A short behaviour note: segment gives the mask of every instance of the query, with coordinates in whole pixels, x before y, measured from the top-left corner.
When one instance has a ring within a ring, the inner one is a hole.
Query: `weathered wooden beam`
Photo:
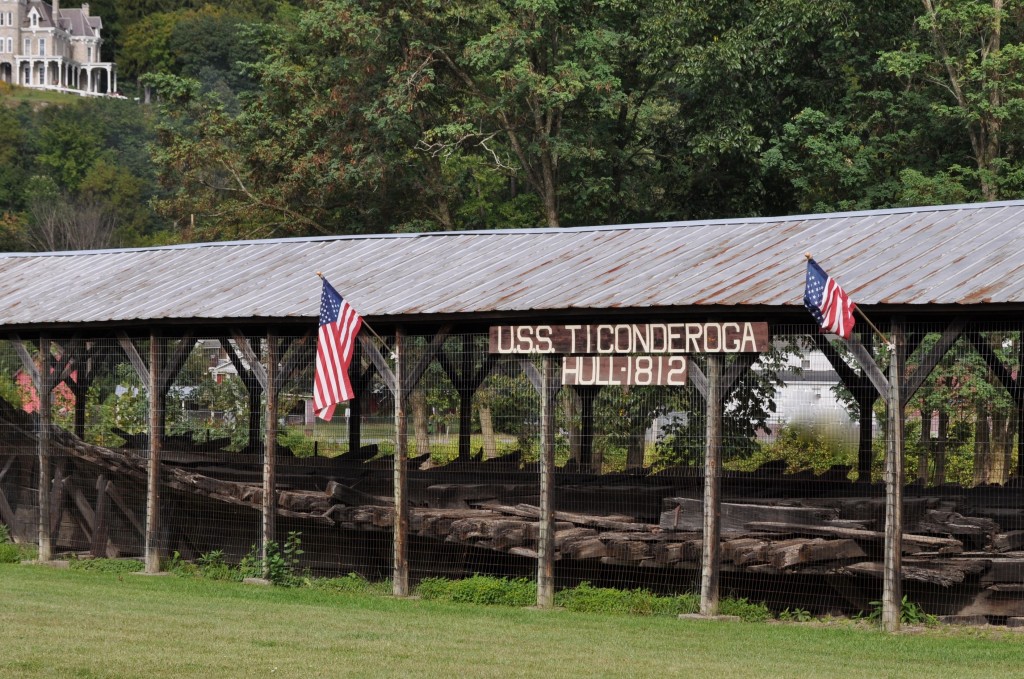
[[[707,377],[701,368],[694,361],[690,361],[687,368],[688,372],[688,381],[696,388],[698,392],[706,401],[708,393],[708,381]]]
[[[150,395],[153,391],[152,386],[154,382],[151,377],[150,370],[145,361],[141,356],[132,338],[125,331],[118,331],[117,336],[118,342],[143,385],[143,387]]]
[[[445,324],[434,335],[423,353],[419,358],[415,365],[411,366],[407,374],[403,380],[403,387],[408,395],[418,384],[420,380],[432,361],[437,357],[450,333],[452,328],[451,324]]]
[[[14,463],[17,456],[11,455],[7,460],[0,471],[0,482],[5,477]]]
[[[705,452],[704,471],[703,536],[701,570],[701,584],[700,613],[705,616],[714,616],[718,614],[719,600],[720,546],[720,511],[722,420],[724,390],[722,386],[722,357],[718,354],[707,354],[707,378]]]
[[[48,502],[49,512],[49,526],[51,538],[55,541],[57,537],[62,518],[65,498],[65,490],[68,483],[70,483],[70,477],[64,477],[64,464],[58,463],[53,469],[52,473],[53,479],[50,489]]]
[[[539,395],[543,396],[544,385],[542,373],[530,359],[526,357],[518,357],[518,361],[521,369]],[[552,388],[561,389],[561,376],[560,372],[556,370],[551,382]]]
[[[107,491],[108,481],[105,475],[100,474],[97,480],[97,497],[95,509],[95,517],[93,523],[93,531],[90,551],[95,558],[108,557],[107,547],[109,527],[108,520],[108,495]]]
[[[746,525],[749,530],[781,533],[800,536],[819,536],[843,539],[848,538],[864,543],[882,544],[886,539],[886,532],[859,528],[852,528],[839,525],[796,525],[788,522],[766,521],[753,521]],[[951,538],[903,533],[901,540],[904,554],[917,554],[923,552],[929,552],[941,555],[955,555],[963,552],[963,543],[955,538]]]
[[[51,340],[51,345],[55,348],[61,359],[60,368],[60,373],[55,376],[55,384],[59,384],[63,382],[67,382],[70,377],[76,370],[78,366],[74,354],[65,349],[61,344],[55,341]]]
[[[554,604],[554,558],[555,554],[554,533],[554,482],[555,424],[554,397],[558,389],[553,387],[555,371],[555,358],[545,354],[542,359],[541,382],[542,386],[541,403],[540,477],[539,500],[540,504],[539,533],[537,543],[537,607],[542,608],[551,608]]]
[[[273,330],[268,330],[266,338],[266,363],[264,376],[266,411],[264,421],[265,433],[264,442],[262,510],[261,555],[264,578],[269,579],[270,575],[271,546],[275,541],[275,518],[277,506],[276,469],[277,425],[277,390],[274,386],[276,382],[276,373],[278,365],[278,342]]]
[[[160,499],[161,448],[164,431],[164,417],[165,391],[159,388],[162,339],[154,330],[150,334],[148,383],[155,388],[149,389],[149,401],[148,420],[149,424],[146,523],[144,551],[146,573],[156,573],[160,571],[159,545],[160,513],[159,507]]]
[[[16,529],[15,515],[11,508],[6,496],[3,491],[2,487],[0,487],[0,522],[4,523],[12,532],[12,537],[16,542],[20,542],[19,536],[13,533]]]
[[[966,319],[962,317],[957,317],[944,329],[938,342],[923,356],[912,374],[903,379],[900,391],[903,406],[905,406],[921,387],[934,369],[961,336],[966,325]]]
[[[376,369],[381,379],[393,395],[396,393],[398,384],[395,375],[384,356],[370,338],[360,334],[358,340],[362,348],[364,353],[370,360]]]
[[[16,334],[11,334],[11,342],[15,350],[18,355],[23,367],[30,378],[34,387],[38,393],[41,389],[40,378],[40,373],[35,361],[28,350],[23,340]]]
[[[248,370],[264,392],[268,392],[268,387],[269,383],[266,369],[260,360],[259,357],[246,336],[238,329],[233,329],[231,339],[233,340],[234,346],[241,355],[247,365]]]
[[[48,491],[51,486],[50,452],[52,389],[52,377],[50,369],[50,338],[43,333],[39,340],[39,352],[41,363],[37,376],[39,409],[37,421],[37,446],[39,477],[38,481],[39,525],[38,545],[39,549],[38,557],[40,561],[51,561],[53,556],[52,531],[50,521],[50,500]]]
[[[1016,402],[1020,396],[1016,393],[1017,381],[1013,376],[1010,368],[1003,364],[996,354],[994,348],[986,338],[982,337],[979,331],[973,330],[964,334],[967,340],[985,361],[990,371],[1009,392]]]
[[[886,401],[888,411],[887,426],[885,471],[886,501],[883,592],[882,597],[882,623],[887,631],[893,632],[899,629],[901,621],[902,590],[901,573],[903,522],[903,454],[903,401],[900,394],[900,370],[906,355],[902,325],[894,320],[891,325],[890,338],[897,348],[891,353]]]
[[[395,408],[395,451],[393,461],[394,520],[393,529],[393,594],[397,597],[405,597],[409,595],[408,539],[409,521],[408,477],[407,464],[408,450],[407,421],[405,405],[405,391],[402,387],[394,390]],[[396,387],[403,384],[404,372],[404,331],[400,328],[396,328],[394,345],[395,367],[393,383]]]
[[[278,392],[300,372],[310,364],[313,357],[313,344],[309,341],[312,335],[311,331],[307,331],[305,335],[290,342],[280,363],[280,367],[274,384]],[[359,361],[354,358],[353,362],[358,372]]]
[[[169,356],[162,360],[163,365],[159,372],[159,378],[157,382],[157,388],[166,393],[188,359],[195,346],[194,335],[192,331],[188,330],[182,336]]]
[[[143,523],[139,521],[135,514],[125,501],[113,481],[109,481],[106,492],[142,538],[145,539],[145,527]]]
[[[857,339],[856,335],[851,335],[851,339],[844,341],[849,350],[852,354],[864,373],[880,396],[884,398],[888,393],[889,388],[887,379],[879,367],[868,349]]]

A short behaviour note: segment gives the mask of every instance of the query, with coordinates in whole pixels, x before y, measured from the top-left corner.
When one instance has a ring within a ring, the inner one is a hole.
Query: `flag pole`
[[[385,340],[366,322],[365,318],[362,318],[361,325],[370,331],[377,339],[381,341],[385,349],[387,349],[389,353],[394,353],[387,344]],[[326,282],[324,276],[321,271],[315,271],[316,275],[322,280]]]
[[[870,327],[890,350],[894,349],[895,345],[891,342],[888,339],[884,334],[865,314],[855,302],[852,306],[854,311],[859,314]],[[812,254],[809,252],[805,252],[805,257],[809,262],[812,258]]]

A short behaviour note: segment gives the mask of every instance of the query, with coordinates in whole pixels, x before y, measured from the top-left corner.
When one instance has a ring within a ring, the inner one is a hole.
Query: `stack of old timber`
[[[723,577],[735,587],[753,579],[765,590],[793,580],[815,579],[847,599],[850,608],[864,608],[881,587],[885,503],[872,486],[838,482],[825,494],[821,486],[784,475],[770,479],[756,473],[723,479],[721,555]],[[1013,616],[1024,615],[1024,518],[1021,488],[908,488],[904,506],[903,585],[918,601],[934,600],[936,612]],[[564,565],[626,569],[621,573],[699,573],[702,548],[699,474],[647,476],[601,475],[564,471],[556,475],[555,558]],[[410,532],[423,544],[485,551],[497,557],[535,557],[539,532],[537,470],[510,459],[476,463],[466,461],[410,473]],[[142,554],[147,466],[145,452],[94,446],[54,426],[51,435],[54,480],[49,495],[52,530],[57,548],[110,556],[129,556]],[[218,548],[237,557],[256,539],[262,502],[261,467],[256,456],[167,450],[161,472],[162,549],[190,557]],[[349,547],[353,533],[377,533],[385,545],[394,520],[389,459],[374,460],[369,449],[333,459],[281,459],[277,511],[287,529],[318,536],[320,571],[342,566],[336,555]],[[0,521],[9,525],[16,540],[33,541],[38,527],[35,423],[30,416],[0,401]],[[376,550],[374,558],[386,559],[386,550]]]

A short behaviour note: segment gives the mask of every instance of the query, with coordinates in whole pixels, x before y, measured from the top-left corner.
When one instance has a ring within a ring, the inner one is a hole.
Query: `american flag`
[[[327,421],[331,420],[337,403],[350,400],[354,395],[348,373],[354,350],[355,341],[362,324],[362,318],[327,281],[323,278],[314,384],[314,408],[316,415]]]
[[[853,310],[855,306],[850,300],[846,292],[812,259],[808,259],[804,303],[823,330],[846,339],[850,338],[854,324]]]

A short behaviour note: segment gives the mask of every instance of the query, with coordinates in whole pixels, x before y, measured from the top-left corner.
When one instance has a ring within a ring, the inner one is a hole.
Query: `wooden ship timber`
[[[724,589],[775,606],[849,614],[868,609],[881,591],[884,501],[881,487],[848,482],[841,468],[821,477],[782,474],[767,466],[754,473],[728,473],[723,479],[721,566]],[[561,470],[556,476],[556,574],[565,585],[584,579],[673,592],[693,588],[700,580],[702,503],[700,470],[678,469],[651,475],[598,475]],[[906,487],[902,587],[911,599],[937,614],[982,615],[993,621],[1024,615],[1024,516],[1021,487],[927,488]],[[467,460],[409,473],[411,566],[415,578],[436,575],[457,577],[479,572],[519,576],[533,575],[539,524],[537,472],[513,456],[485,461]],[[387,576],[393,515],[390,458],[373,460],[373,447],[336,458],[289,458],[285,449],[278,467],[278,533],[302,532],[305,567],[315,574],[339,574],[355,570],[371,577]],[[137,557],[143,554],[146,477],[145,447],[112,449],[90,444],[55,426],[51,438],[54,479],[48,497],[55,550],[111,557]],[[258,542],[262,490],[259,461],[255,456],[198,450],[176,451],[169,436],[161,472],[161,551],[192,559],[217,548],[236,561]],[[18,541],[33,542],[38,531],[36,425],[33,417],[0,400],[0,517]]]

